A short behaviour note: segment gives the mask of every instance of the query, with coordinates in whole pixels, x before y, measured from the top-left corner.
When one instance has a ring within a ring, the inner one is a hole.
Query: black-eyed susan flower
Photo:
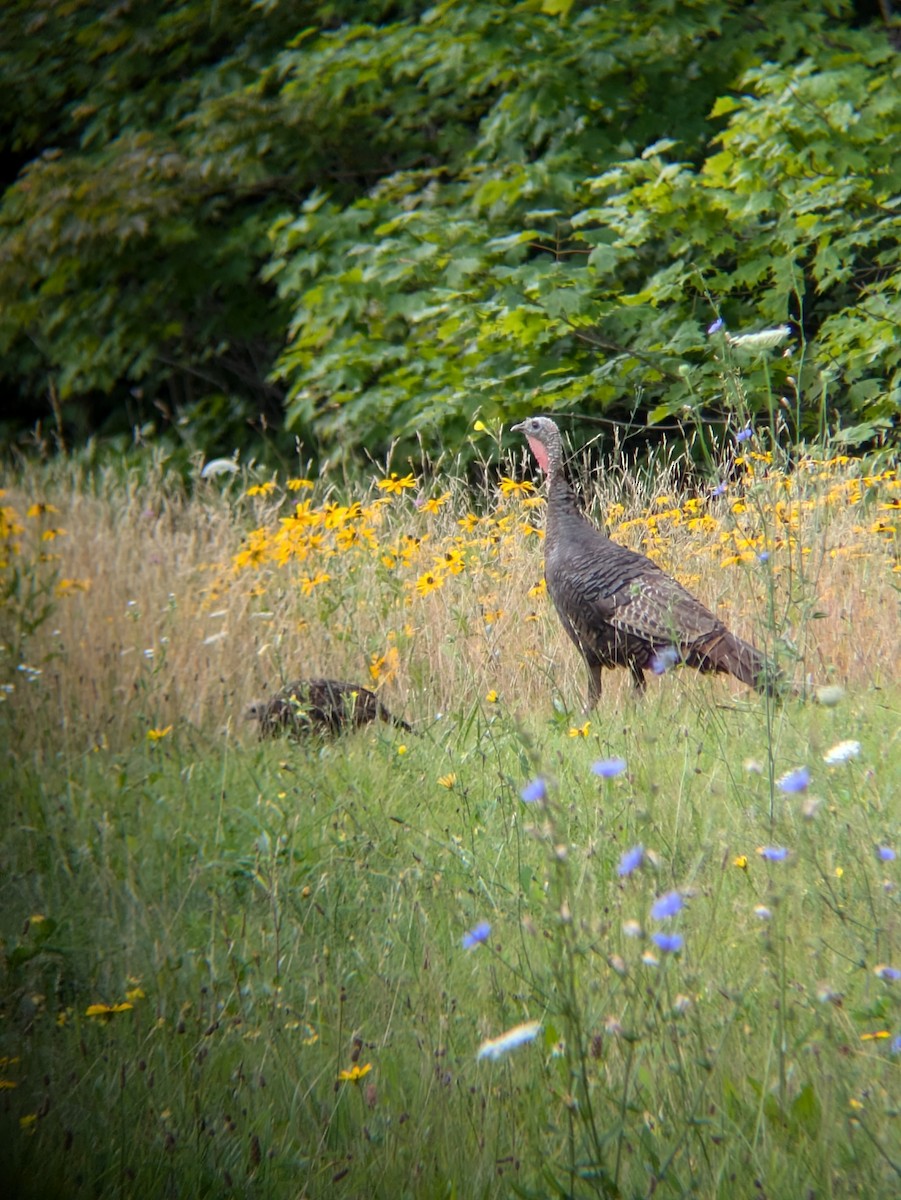
[[[416,580],[415,589],[419,595],[424,597],[443,586],[444,580],[440,573],[433,571],[426,571]]]
[[[265,483],[251,486],[245,493],[247,497],[264,496],[270,495],[275,489],[276,485],[275,481],[270,480]]]
[[[146,738],[149,742],[154,743],[158,742],[168,736],[174,730],[171,724],[163,728],[159,728],[149,729],[146,734]]]
[[[133,1010],[133,1004],[129,1002],[122,1002],[122,1003],[111,1005],[103,1003],[96,1003],[88,1006],[85,1012],[85,1016],[105,1019],[109,1019],[113,1016],[129,1011]]]
[[[412,473],[400,478],[396,472],[392,472],[388,477],[378,481],[377,485],[378,489],[386,492],[392,495],[401,495],[405,490],[417,487],[417,482]]]
[[[517,481],[509,477],[502,477],[499,483],[499,489],[502,495],[506,497],[513,496],[527,495],[535,490],[533,484],[529,481]]]
[[[372,1070],[372,1063],[367,1063],[361,1066],[355,1062],[350,1068],[341,1070],[338,1075],[339,1081],[346,1082],[350,1082],[356,1084]]]

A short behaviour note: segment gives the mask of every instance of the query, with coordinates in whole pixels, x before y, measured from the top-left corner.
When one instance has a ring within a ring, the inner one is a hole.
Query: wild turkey
[[[646,557],[610,540],[584,517],[564,472],[561,436],[553,420],[536,416],[511,427],[523,433],[548,482],[545,536],[545,577],[548,591],[565,630],[583,656],[589,675],[589,707],[595,706],[601,695],[601,675],[603,667],[628,666],[637,689],[645,688],[645,669],[660,671],[670,664],[683,663],[705,672],[727,672],[760,691],[774,691],[777,674],[760,651],[734,635],[686,589]]]
[[[377,719],[411,732],[411,725],[391,713],[371,690],[353,683],[321,678],[297,680],[282,689],[268,700],[253,703],[247,711],[247,717],[259,721],[259,735],[261,739],[284,733],[299,735],[311,733],[337,734],[351,727],[356,729]]]

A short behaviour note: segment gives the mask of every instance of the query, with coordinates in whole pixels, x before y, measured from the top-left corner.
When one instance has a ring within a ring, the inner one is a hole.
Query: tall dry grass
[[[249,702],[297,676],[330,675],[379,687],[387,704],[420,724],[492,692],[523,715],[557,706],[578,711],[584,692],[581,664],[540,589],[542,562],[540,492],[512,487],[525,477],[522,458],[506,464],[507,483],[473,498],[459,474],[395,491],[379,490],[377,477],[341,489],[326,477],[311,490],[253,489],[248,478],[200,482],[191,495],[160,466],[143,475],[85,477],[74,467],[47,472],[33,467],[7,488],[3,502],[25,528],[9,570],[46,579],[57,595],[51,615],[29,636],[23,635],[22,591],[7,600],[3,615],[9,712],[22,730],[54,729],[78,746],[126,744],[139,732],[181,722],[208,736],[246,737],[243,715]],[[684,463],[667,463],[638,477],[623,461],[582,481],[587,508],[615,537],[659,561],[740,634],[785,657],[798,684],[836,682],[852,688],[878,687],[894,678],[899,637],[897,535],[891,531],[899,484],[895,471],[852,461],[806,459],[791,472],[759,456],[734,467],[728,493],[715,498],[687,482]],[[286,557],[278,532],[306,499],[323,545]],[[604,708],[627,704],[630,686],[624,671],[606,674]],[[742,691],[732,680],[703,681],[719,701]],[[651,686],[691,688],[699,684],[682,672]],[[30,687],[22,665],[40,669],[45,687]],[[333,506],[357,501],[360,515],[341,518]],[[241,566],[238,555],[255,545],[259,553]],[[422,501],[446,496],[433,512]],[[51,509],[27,517],[35,503]]]

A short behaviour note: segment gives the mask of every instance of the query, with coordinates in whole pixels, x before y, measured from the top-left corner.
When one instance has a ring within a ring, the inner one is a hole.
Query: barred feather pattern
[[[259,721],[259,738],[264,739],[287,733],[296,736],[307,734],[332,735],[379,720],[411,732],[411,727],[407,722],[391,713],[371,690],[354,683],[322,678],[297,680],[283,688],[268,700],[254,702],[247,710],[247,718]]]
[[[549,479],[545,533],[545,575],[548,592],[565,630],[579,650],[588,670],[590,705],[600,698],[602,669],[627,666],[638,689],[645,687],[645,670],[652,669],[661,654],[669,654],[678,662],[705,672],[728,672],[744,683],[764,692],[774,690],[778,676],[759,649],[731,633],[722,622],[684,587],[646,557],[610,540],[584,517],[564,472],[562,443],[558,428],[549,418],[530,418],[512,428],[524,433],[537,460]]]

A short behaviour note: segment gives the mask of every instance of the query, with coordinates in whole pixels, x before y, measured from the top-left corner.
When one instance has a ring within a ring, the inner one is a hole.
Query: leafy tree
[[[7,185],[0,208],[0,345],[5,385],[32,420],[52,403],[85,430],[163,414],[188,444],[229,451],[247,420],[371,450],[418,435],[431,445],[460,441],[477,411],[495,419],[547,407],[653,422],[687,411],[746,420],[774,393],[789,396],[793,433],[851,420],[850,440],[877,436],[897,413],[899,398],[897,201],[901,158],[897,59],[880,23],[870,24],[846,4],[761,3],[583,4],[557,0],[415,4],[162,3],[111,8],[81,0],[13,1],[0,16],[0,70]],[[704,331],[718,315],[732,332],[788,323],[802,356],[749,358],[740,391],[723,368],[728,342],[710,342]]]

